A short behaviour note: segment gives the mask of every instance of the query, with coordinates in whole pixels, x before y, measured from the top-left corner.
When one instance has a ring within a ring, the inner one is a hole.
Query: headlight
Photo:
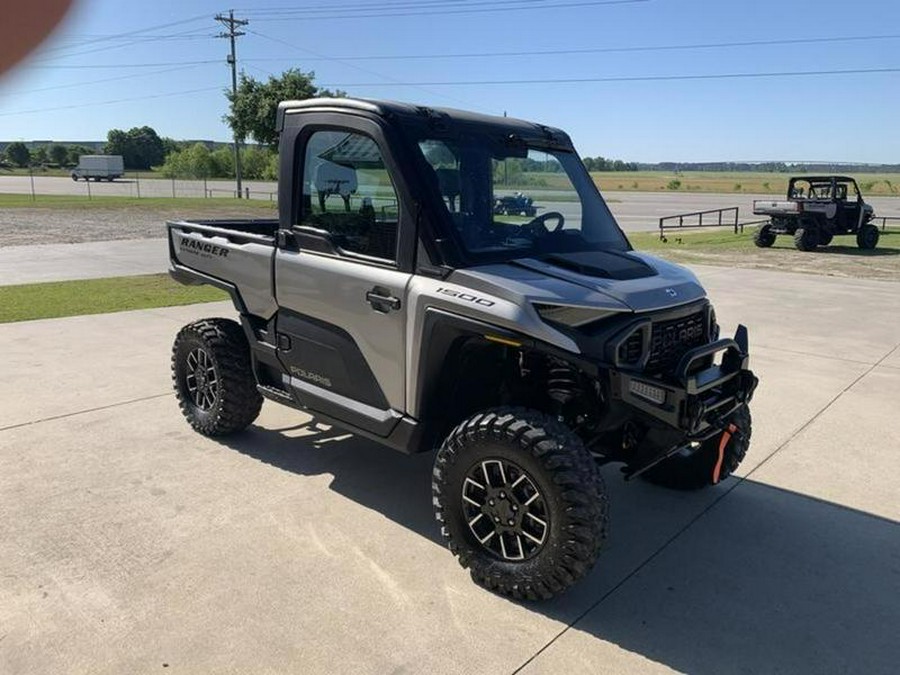
[[[581,307],[560,305],[534,304],[534,308],[543,320],[557,323],[572,327],[582,326],[618,313],[614,310],[592,307]]]

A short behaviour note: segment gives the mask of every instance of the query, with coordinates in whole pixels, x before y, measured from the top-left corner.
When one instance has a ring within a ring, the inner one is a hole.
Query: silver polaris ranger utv
[[[171,275],[185,284],[211,284],[229,292],[241,320],[205,319],[182,328],[175,341],[172,362],[175,391],[186,419],[197,431],[210,437],[239,432],[256,419],[264,398],[309,412],[322,420],[406,453],[437,450],[433,475],[433,506],[449,547],[476,582],[493,591],[518,598],[546,599],[570,587],[594,566],[607,531],[607,495],[597,466],[621,462],[626,480],[637,476],[676,489],[698,489],[729,477],[747,453],[751,432],[749,403],[758,379],[749,371],[747,330],[741,325],[734,338],[720,338],[714,311],[696,277],[685,268],[633,251],[563,131],[518,120],[388,102],[343,99],[282,102],[276,119],[280,137],[279,218],[271,220],[169,222]],[[496,200],[525,187],[533,197],[536,216],[496,213]]]

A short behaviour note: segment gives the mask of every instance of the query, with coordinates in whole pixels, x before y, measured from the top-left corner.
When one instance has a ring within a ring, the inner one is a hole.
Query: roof
[[[527,138],[552,138],[570,145],[569,136],[559,129],[515,118],[489,115],[450,108],[440,108],[386,100],[347,98],[315,98],[297,101],[284,101],[279,104],[277,116],[277,128],[280,132],[285,127],[285,116],[295,112],[320,110],[329,111],[354,112],[377,116],[390,120],[401,119],[424,121],[431,119],[444,119],[463,124],[474,125],[488,125]]]
[[[801,176],[794,176],[789,180],[826,181],[830,181],[833,179],[837,181],[855,181],[855,179],[851,177],[838,175],[828,175],[824,176],[820,175],[811,176],[803,175]]]

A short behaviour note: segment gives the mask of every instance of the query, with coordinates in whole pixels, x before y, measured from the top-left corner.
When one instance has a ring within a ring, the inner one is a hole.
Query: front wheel
[[[752,419],[748,406],[744,405],[726,419],[726,431],[705,441],[696,448],[684,454],[677,454],[659,463],[641,475],[646,481],[668,488],[680,490],[697,490],[717,483],[731,475],[738,467],[744,458],[749,447],[752,427]],[[735,432],[727,431],[732,424]]]
[[[798,250],[806,252],[815,250],[819,242],[819,238],[815,226],[811,226],[807,225],[796,230],[794,236],[794,240],[795,246]]]
[[[770,247],[775,243],[777,235],[773,233],[771,224],[766,224],[762,226],[755,232],[753,237],[754,243],[757,247],[764,248]]]
[[[879,230],[875,225],[869,224],[864,224],[859,230],[857,234],[857,244],[860,249],[867,250],[875,249],[878,243],[880,236]]]
[[[222,319],[205,319],[186,325],[178,334],[174,342],[171,366],[176,397],[183,414],[191,426],[200,433],[209,436],[222,436],[242,430],[255,420],[261,410],[262,398],[257,389],[251,365],[249,346],[242,327],[233,321]]]
[[[588,573],[598,557],[606,532],[608,516],[606,489],[593,459],[574,432],[550,416],[520,408],[499,408],[477,414],[458,425],[445,440],[435,460],[432,486],[436,516],[450,549],[463,567],[469,568],[473,580],[490,591],[520,599],[546,599],[558,595]]]

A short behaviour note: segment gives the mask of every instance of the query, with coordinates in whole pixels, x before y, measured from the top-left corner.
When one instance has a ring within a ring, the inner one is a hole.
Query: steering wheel
[[[548,233],[555,233],[561,231],[565,222],[565,218],[560,212],[550,211],[536,217],[527,223],[522,226],[530,230],[539,225]],[[557,220],[557,224],[553,229],[547,228],[546,221],[551,219]]]

